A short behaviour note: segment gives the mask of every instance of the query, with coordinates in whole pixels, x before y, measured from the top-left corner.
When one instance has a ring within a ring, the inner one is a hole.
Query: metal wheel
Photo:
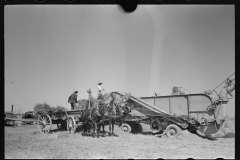
[[[132,132],[140,133],[139,132],[141,133],[143,129],[141,124],[136,122],[135,123],[131,123],[130,125],[132,128]]]
[[[172,124],[168,126],[166,130],[166,135],[171,138],[174,137],[176,137],[180,134],[181,130],[179,127],[173,124]]]
[[[207,119],[205,118],[201,118],[200,123],[202,125],[206,125],[207,123]]]
[[[130,125],[126,123],[124,123],[121,125],[121,129],[122,131],[130,133],[131,131],[132,130]]]
[[[70,134],[74,134],[76,130],[76,123],[73,116],[69,116],[67,119],[67,130]]]
[[[141,133],[143,130],[143,128],[141,124],[139,123],[137,123],[137,131]]]
[[[45,114],[47,115],[40,115],[38,118],[37,125],[38,123],[38,128],[41,133],[49,133],[49,132],[51,129],[52,125],[52,121],[49,115]]]

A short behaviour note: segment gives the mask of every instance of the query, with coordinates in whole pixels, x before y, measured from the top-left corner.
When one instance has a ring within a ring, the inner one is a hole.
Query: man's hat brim
[[[102,83],[98,83],[98,85],[104,84]]]

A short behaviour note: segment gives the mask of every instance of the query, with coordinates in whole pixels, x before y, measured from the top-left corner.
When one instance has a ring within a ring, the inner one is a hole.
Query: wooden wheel
[[[40,115],[38,118],[37,125],[38,123],[38,128],[41,133],[49,133],[49,132],[51,129],[52,125],[52,121],[49,115],[45,114],[47,115]]]
[[[73,116],[69,116],[67,119],[67,130],[70,134],[74,134],[76,130],[76,123]]]

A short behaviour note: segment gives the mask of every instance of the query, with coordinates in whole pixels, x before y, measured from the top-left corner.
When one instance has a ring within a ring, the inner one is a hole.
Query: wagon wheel
[[[171,138],[174,137],[176,137],[180,134],[181,130],[179,127],[173,124],[171,124],[167,127],[166,131],[166,135]]]
[[[73,116],[69,116],[67,119],[67,130],[70,134],[74,134],[76,130],[76,123]]]
[[[45,114],[47,115],[40,115],[38,118],[37,125],[38,123],[38,128],[41,133],[49,133],[49,132],[51,129],[52,125],[52,121],[49,115]]]
[[[140,132],[141,133],[143,129],[142,125],[140,123],[136,123],[136,127],[135,130],[136,132]]]
[[[202,125],[206,125],[207,123],[207,119],[205,118],[201,118],[200,123]]]

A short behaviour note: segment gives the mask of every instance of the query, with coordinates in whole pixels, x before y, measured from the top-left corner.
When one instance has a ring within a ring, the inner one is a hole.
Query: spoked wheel
[[[73,116],[69,116],[67,119],[67,130],[70,134],[74,134],[76,130],[76,123]]]
[[[181,129],[177,126],[173,124],[172,124],[168,126],[166,130],[166,133],[168,137],[173,138],[171,137],[176,137],[181,133]]]
[[[40,115],[38,118],[37,125],[38,123],[38,128],[41,133],[49,133],[49,132],[51,129],[52,125],[52,121],[49,115],[45,114],[47,115]]]

